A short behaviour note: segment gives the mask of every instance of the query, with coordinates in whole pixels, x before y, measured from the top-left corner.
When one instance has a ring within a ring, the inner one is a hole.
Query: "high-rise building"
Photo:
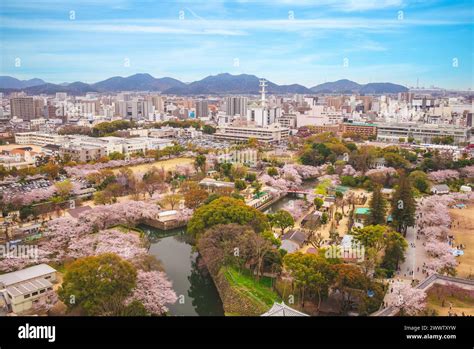
[[[161,113],[165,112],[164,111],[164,105],[163,100],[161,96],[153,96],[152,95],[151,100],[156,112]]]
[[[199,118],[208,117],[209,113],[208,105],[208,101],[206,100],[200,100],[196,102],[196,117]]]
[[[247,114],[247,110],[248,98],[246,97],[226,97],[225,101],[226,105],[226,114],[230,116],[240,115],[241,116],[246,116]]]
[[[12,117],[17,117],[24,120],[28,121],[35,118],[35,106],[34,102],[33,97],[16,97],[10,99],[11,113]]]

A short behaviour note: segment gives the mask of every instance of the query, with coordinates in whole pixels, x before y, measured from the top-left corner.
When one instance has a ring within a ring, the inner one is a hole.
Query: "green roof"
[[[377,125],[375,124],[367,123],[355,122],[349,123],[351,122],[344,122],[344,124],[349,125],[360,126],[364,126],[377,127]]]
[[[370,213],[370,208],[363,207],[361,208],[356,208],[355,213],[355,214],[366,215]]]
[[[350,187],[340,185],[336,187],[336,191],[341,191],[339,192],[345,193],[349,188]]]

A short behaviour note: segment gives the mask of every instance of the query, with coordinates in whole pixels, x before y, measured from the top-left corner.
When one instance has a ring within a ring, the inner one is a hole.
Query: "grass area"
[[[184,158],[176,158],[164,160],[161,160],[150,163],[133,166],[127,166],[135,173],[144,173],[154,166],[161,169],[162,168],[167,171],[174,169],[178,165],[185,165],[194,163],[194,158],[188,158],[182,157]],[[119,168],[112,170],[118,174]]]
[[[267,277],[262,277],[257,281],[247,269],[240,272],[236,269],[228,266],[225,270],[224,274],[230,285],[239,292],[255,302],[263,306],[270,307],[276,302],[280,302],[281,300],[279,296],[271,288],[272,280]]]
[[[451,313],[455,313],[458,315],[467,315],[474,316],[474,291],[470,291],[459,288],[460,287],[441,285],[435,285],[429,289],[427,293],[427,307],[436,311],[439,316],[447,316],[451,307]]]
[[[449,211],[453,221],[451,231],[455,240],[455,245],[459,245],[461,244],[465,245],[464,255],[457,258],[459,264],[456,269],[457,273],[457,276],[467,278],[474,275],[474,236],[473,232],[474,228],[474,221],[472,217],[474,217],[474,205],[471,204],[470,206],[464,209],[452,209]]]

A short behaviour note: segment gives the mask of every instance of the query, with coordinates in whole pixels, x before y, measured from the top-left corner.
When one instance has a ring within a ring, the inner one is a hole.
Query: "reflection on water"
[[[183,229],[177,229],[164,232],[160,230],[143,224],[140,228],[147,233],[150,243],[149,253],[157,258],[160,262],[168,277],[173,283],[173,288],[178,296],[178,300],[174,305],[169,305],[170,315],[201,316],[215,316],[224,315],[223,306],[216,288],[211,277],[207,271],[207,269],[199,264],[199,254],[194,250],[187,237]]]
[[[265,214],[274,213],[281,209],[284,209],[285,205],[289,202],[293,200],[300,200],[304,198],[298,198],[286,196],[282,198],[268,207],[264,212]],[[301,186],[302,190],[312,190],[316,187],[317,183],[317,179],[312,179],[303,181]]]

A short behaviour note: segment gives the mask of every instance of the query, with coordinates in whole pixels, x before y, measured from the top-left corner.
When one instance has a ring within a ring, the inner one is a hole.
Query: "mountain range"
[[[226,73],[206,77],[200,80],[189,83],[185,83],[169,77],[157,78],[145,73],[123,77],[117,76],[91,84],[79,82],[56,84],[48,83],[40,79],[21,80],[8,76],[0,76],[0,92],[6,92],[23,91],[31,95],[44,94],[54,94],[58,92],[65,92],[71,95],[82,95],[88,92],[149,91],[156,91],[164,94],[187,95],[252,94],[259,94],[259,78],[254,75],[243,74],[233,75]],[[326,83],[309,88],[298,84],[280,85],[267,81],[267,92],[275,94],[312,94],[317,93],[340,94],[344,93],[377,94],[405,92],[409,90],[404,86],[391,83],[379,83],[359,84],[350,80],[345,79]]]

